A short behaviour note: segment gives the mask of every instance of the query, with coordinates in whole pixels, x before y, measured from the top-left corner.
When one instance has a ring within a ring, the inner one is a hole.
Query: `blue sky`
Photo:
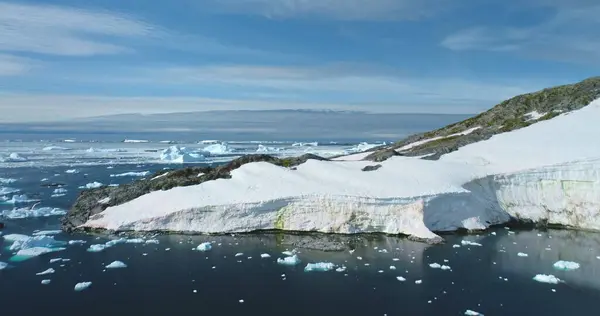
[[[0,122],[45,120],[124,113],[156,113],[226,109],[332,109],[403,113],[476,113],[512,96],[553,85],[574,82],[600,73],[600,3],[595,0],[218,0],[182,0],[160,1],[134,0],[94,0],[0,1]]]

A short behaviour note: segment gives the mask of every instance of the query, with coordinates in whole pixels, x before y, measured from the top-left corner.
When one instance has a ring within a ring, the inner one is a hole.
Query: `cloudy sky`
[[[139,0],[91,0],[0,1],[0,122],[23,122],[126,113],[158,113],[223,109],[335,109],[403,113],[477,113],[508,97],[553,85],[577,81],[600,73],[600,3],[596,0],[182,0],[159,1]]]

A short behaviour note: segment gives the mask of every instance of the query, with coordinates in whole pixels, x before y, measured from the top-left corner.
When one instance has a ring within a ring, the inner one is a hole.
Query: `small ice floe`
[[[358,260],[362,260],[364,259],[360,256],[357,256],[356,259]]]
[[[494,236],[498,234],[495,232],[491,232],[491,235],[495,235]]]
[[[68,192],[66,189],[62,188],[58,188],[53,191],[53,195],[55,195],[64,194]]]
[[[128,239],[124,242],[126,243],[131,244],[142,244],[146,242],[144,239],[140,238],[130,238],[132,239]]]
[[[45,279],[41,281],[42,286],[43,285],[47,285],[50,284],[51,280],[49,279]]]
[[[436,269],[442,268],[441,267],[441,265],[437,263],[436,263],[429,264],[430,267]]]
[[[4,270],[8,265],[7,263],[0,261],[0,270]]]
[[[88,184],[78,187],[81,189],[92,189],[99,188],[103,186],[103,184],[99,182],[92,182],[90,183],[86,183]]]
[[[82,291],[88,288],[92,285],[92,282],[79,282],[74,286],[74,290],[78,292],[81,291]]]
[[[397,276],[396,279],[401,282],[403,282],[407,280],[405,278],[401,276]]]
[[[100,252],[110,247],[105,244],[91,244],[87,250],[89,252]]]
[[[79,170],[75,169],[69,169],[65,171],[65,173],[70,174],[75,174],[80,172]]]
[[[1,178],[0,176],[0,184],[10,184],[16,182],[17,180],[13,178]]]
[[[244,255],[243,253],[237,253],[236,252],[235,257],[240,257]]]
[[[397,258],[394,258],[391,260],[395,261],[399,261],[401,259]]]
[[[295,254],[295,250],[293,251],[285,251],[281,253],[284,255],[289,256],[293,256]]]
[[[105,266],[107,267],[104,268],[109,269],[126,268],[127,266],[126,264],[120,261],[113,261],[113,262]]]
[[[308,263],[304,269],[305,272],[319,271],[322,272],[333,270],[335,268],[335,264],[328,262],[320,262],[316,263]]]
[[[32,235],[34,236],[49,235],[54,235],[59,234],[63,231],[59,230],[41,230],[43,231],[38,231],[33,233]]]
[[[484,315],[478,312],[471,310],[466,310],[464,314],[464,315],[475,316],[484,316]]]
[[[53,263],[57,262],[62,261],[62,258],[52,258],[54,259],[50,259],[49,262],[49,263]]]
[[[53,194],[49,197],[54,198],[56,198],[66,196],[66,194]]]
[[[337,268],[334,270],[337,272],[344,272],[346,271],[346,267],[345,266],[341,266]]]
[[[264,253],[260,255],[262,259],[263,258],[269,258],[272,256],[268,255],[270,254]]]
[[[110,177],[144,177],[150,174],[150,172],[148,171],[143,171],[141,172],[127,172],[119,174],[111,174]]]
[[[566,271],[575,270],[580,268],[580,264],[575,262],[567,261],[561,261],[563,260],[555,262],[553,266],[553,267],[558,270],[562,270]]]
[[[422,280],[417,280],[416,279],[415,284],[422,284]]]
[[[392,270],[396,270],[396,267],[394,266],[390,266],[389,269]]]
[[[207,242],[203,242],[205,243],[202,243],[198,246],[196,248],[197,251],[208,251],[212,249],[212,247],[211,243]]]
[[[30,198],[26,195],[13,195],[12,198],[4,201],[1,203],[8,204],[23,204],[37,202],[41,201],[38,199],[34,199]]]
[[[456,248],[460,248],[461,246],[462,245],[455,244],[451,247]]]
[[[39,276],[43,275],[46,275],[55,273],[55,270],[52,268],[50,268],[48,269],[38,273],[35,274]]]
[[[451,270],[451,267],[446,265],[443,265],[439,268],[442,270]]]
[[[149,239],[144,242],[147,244],[159,244],[159,240],[155,239]]]
[[[534,280],[541,283],[556,284],[557,284],[563,281],[553,275],[549,275],[539,274],[532,279]]]
[[[0,195],[6,195],[15,193],[20,192],[20,189],[5,187],[0,187]]]
[[[520,257],[528,257],[528,254],[521,252],[520,251],[517,255]]]
[[[278,264],[291,266],[299,264],[301,262],[297,255],[294,255],[283,258],[278,258],[277,261]]]
[[[467,246],[483,246],[479,243],[478,243],[466,240],[462,240],[461,243],[462,245]]]
[[[240,298],[239,303],[244,303],[244,301],[245,300],[241,299]]]
[[[35,204],[33,207],[15,208],[12,210],[7,210],[0,212],[0,216],[1,215],[7,218],[14,219],[32,218],[41,217],[45,217],[63,215],[67,213],[66,211],[58,208],[45,207],[37,208]]]
[[[68,244],[71,245],[81,245],[86,243],[86,241],[82,240],[72,240],[68,241]]]

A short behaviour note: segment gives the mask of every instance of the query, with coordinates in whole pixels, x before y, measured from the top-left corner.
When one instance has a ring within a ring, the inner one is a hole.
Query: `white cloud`
[[[131,51],[131,49],[114,43],[109,39],[144,37],[149,36],[156,31],[155,27],[136,19],[114,13],[45,5],[29,5],[0,2],[0,51],[28,52],[57,55],[80,56],[88,56],[102,54],[113,54]]]
[[[560,0],[536,0],[535,5],[555,8],[555,13],[550,19],[528,27],[512,27],[508,26],[500,27],[477,26],[459,31],[444,38],[440,45],[452,50],[459,51],[476,50],[515,53],[530,57],[573,62],[596,64],[600,64],[600,6],[597,2],[583,0],[572,2]]]
[[[340,20],[416,20],[433,15],[453,4],[456,1],[444,0],[211,0],[203,6],[215,8],[224,12],[246,14],[257,14],[278,19],[305,17],[319,17]]]

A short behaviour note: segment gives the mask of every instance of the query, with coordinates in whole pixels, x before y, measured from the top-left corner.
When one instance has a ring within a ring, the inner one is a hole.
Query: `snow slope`
[[[584,108],[513,132],[496,135],[488,140],[466,146],[435,161],[423,160],[412,157],[393,157],[382,163],[379,170],[365,172],[360,169],[373,163],[364,161],[339,161],[329,162],[310,160],[293,170],[266,163],[250,163],[232,171],[232,178],[206,182],[198,185],[154,192],[118,206],[111,207],[91,218],[84,226],[117,230],[159,230],[216,233],[276,229],[338,233],[378,232],[409,235],[425,239],[438,239],[433,231],[448,231],[460,228],[479,229],[508,221],[510,216],[537,221],[544,220],[577,228],[600,229],[598,213],[600,209],[600,148],[594,138],[600,135],[600,126],[595,121],[600,115],[600,102],[596,101]]]

